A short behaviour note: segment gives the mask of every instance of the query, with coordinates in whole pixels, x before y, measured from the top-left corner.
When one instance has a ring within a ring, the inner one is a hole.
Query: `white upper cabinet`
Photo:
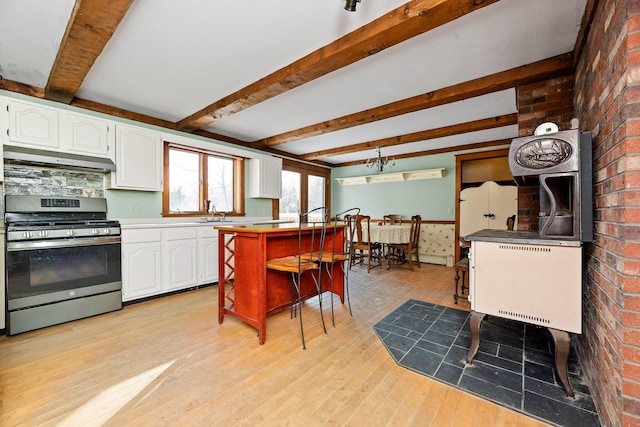
[[[249,197],[258,198],[266,198],[279,199],[281,196],[281,187],[282,159],[276,157],[264,156],[258,159],[250,159],[250,176]]]
[[[52,107],[13,100],[9,100],[3,104],[8,112],[7,139],[7,144],[44,150],[113,159],[112,152],[113,140],[112,123],[108,120]]]
[[[35,146],[40,148],[57,149],[60,145],[60,110],[53,108],[13,100],[8,102],[9,122],[9,143],[16,143],[28,146]]]
[[[93,155],[103,157],[110,157],[110,141],[109,137],[114,134],[110,130],[109,122],[105,120],[71,112],[68,112],[67,133],[69,137],[66,142],[68,151],[82,154]]]
[[[111,174],[111,188],[151,191],[163,191],[163,150],[162,137],[160,133],[146,129],[122,124],[116,124],[115,159],[116,171]]]

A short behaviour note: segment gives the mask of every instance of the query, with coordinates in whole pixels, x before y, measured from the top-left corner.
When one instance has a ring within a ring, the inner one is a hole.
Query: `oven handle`
[[[71,239],[55,240],[33,241],[7,242],[7,251],[32,250],[38,249],[61,248],[72,247],[91,246],[109,244],[121,244],[121,236],[115,236],[113,237],[101,237],[91,238]]]

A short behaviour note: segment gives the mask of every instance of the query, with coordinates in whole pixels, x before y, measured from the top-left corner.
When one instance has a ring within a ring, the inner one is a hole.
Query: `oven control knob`
[[[23,234],[23,238],[25,239],[29,239],[33,237],[32,232],[28,231],[25,231]]]
[[[74,234],[74,230],[70,229],[68,229],[66,234],[69,236],[74,236],[75,232]]]
[[[103,231],[104,234],[110,234],[111,232],[112,231],[108,228],[105,228]]]
[[[48,236],[48,232],[45,230],[41,230],[38,232],[38,236],[42,238],[46,238]]]
[[[90,232],[94,235],[99,235],[99,230],[97,229],[92,229],[92,232]]]

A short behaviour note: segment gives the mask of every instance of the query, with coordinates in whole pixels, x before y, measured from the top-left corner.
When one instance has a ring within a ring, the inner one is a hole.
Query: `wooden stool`
[[[464,297],[465,287],[465,279],[466,275],[469,270],[469,260],[466,256],[454,265],[455,275],[454,277],[455,281],[455,286],[454,301],[456,305],[458,302],[458,297],[460,296],[468,299],[468,297]],[[462,282],[460,288],[460,295],[458,292],[459,286],[460,272],[462,272]]]

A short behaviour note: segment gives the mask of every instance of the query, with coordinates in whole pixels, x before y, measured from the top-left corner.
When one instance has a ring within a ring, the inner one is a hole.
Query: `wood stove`
[[[509,153],[509,164],[513,177],[519,185],[538,185],[540,201],[539,224],[539,233],[541,238],[584,241],[593,241],[592,222],[592,191],[591,132],[579,132],[577,120],[573,119],[571,130],[560,131],[554,123],[545,123],[539,126],[533,136],[517,138],[512,141]]]
[[[467,359],[470,364],[478,349],[482,322],[487,315],[520,321],[548,328],[556,346],[556,368],[568,396],[574,396],[567,374],[567,362],[570,346],[570,333],[582,333],[582,242],[592,240],[591,134],[587,132],[580,132],[574,119],[571,130],[560,132],[555,124],[546,123],[538,127],[534,136],[514,139],[510,147],[509,162],[512,174],[519,185],[540,185],[540,210],[538,231],[481,230],[466,237],[471,243],[469,258],[469,298],[472,310],[471,327],[472,340]]]

